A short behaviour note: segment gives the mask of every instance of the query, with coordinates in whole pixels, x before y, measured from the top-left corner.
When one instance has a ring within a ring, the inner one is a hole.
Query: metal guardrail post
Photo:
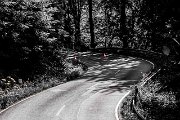
[[[137,99],[138,89],[136,85],[135,87],[135,94],[132,100],[132,104],[131,105],[133,106],[131,106],[133,110],[136,114],[140,120],[146,120],[143,115],[141,115],[138,111],[136,105]]]
[[[144,116],[139,113],[136,106],[137,104],[137,100],[138,90],[137,86],[135,86],[135,90],[134,97],[132,99],[131,107],[132,109],[136,114],[140,120],[146,120]],[[144,83],[140,86],[142,86],[150,79],[160,71],[162,69],[158,69],[154,72],[149,74],[149,76],[146,76],[144,80]]]

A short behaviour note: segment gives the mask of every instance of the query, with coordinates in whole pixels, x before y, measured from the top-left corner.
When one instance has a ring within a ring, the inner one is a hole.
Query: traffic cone
[[[104,52],[103,57],[106,57],[106,54]]]

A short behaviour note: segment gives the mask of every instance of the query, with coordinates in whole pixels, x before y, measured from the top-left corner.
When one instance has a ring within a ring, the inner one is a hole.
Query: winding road
[[[142,72],[145,73],[149,72],[152,68],[152,64],[144,60],[140,60],[140,59],[109,54],[104,56],[104,55],[100,53],[96,54],[88,53],[83,53],[78,57],[83,61],[89,66],[89,70],[81,77],[77,79],[46,90],[28,98],[10,107],[4,111],[0,112],[0,120],[118,120],[115,114],[115,110],[120,99],[130,90],[130,86],[136,84],[141,77],[142,79]]]

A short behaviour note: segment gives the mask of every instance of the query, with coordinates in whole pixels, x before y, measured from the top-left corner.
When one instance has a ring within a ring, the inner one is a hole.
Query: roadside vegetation
[[[81,76],[86,72],[88,68],[84,63],[77,59],[64,59],[66,60],[62,62],[63,64],[63,70],[59,67],[47,67],[48,70],[44,71],[46,72],[42,74],[31,74],[32,76],[26,79],[19,78],[12,76],[16,74],[11,74],[11,76],[7,76],[6,78],[1,76],[2,77],[0,81],[1,88],[0,89],[0,104],[1,108],[0,110],[2,110],[15,103],[25,98],[40,92],[47,89],[64,83],[74,79]]]
[[[130,93],[124,100],[121,105],[119,109],[119,115],[123,117],[124,120],[177,120],[180,116],[180,99],[179,94],[180,96],[179,81],[180,77],[179,60],[179,55],[180,49],[178,40],[173,42],[177,44],[173,44],[171,46],[169,42],[169,50],[167,49],[163,49],[166,47],[162,47],[162,52],[163,54],[156,57],[153,56],[147,53],[147,55],[140,57],[147,59],[151,61],[155,64],[155,68],[151,71],[151,74],[146,76],[136,85],[132,89]],[[162,7],[161,9],[165,11],[168,10],[168,13],[171,14],[171,18],[175,18],[180,14],[176,14],[179,12],[174,13],[175,8],[176,9],[180,9],[175,5],[177,1],[165,1],[169,4],[166,7],[161,4],[160,3],[158,7]],[[143,3],[146,4],[147,9],[145,7],[147,13],[154,12],[156,12],[155,15],[159,16],[159,21],[164,20],[164,19],[161,15],[163,14],[156,11],[158,8],[155,4],[157,2],[147,2],[147,1]],[[175,33],[174,35],[178,36],[177,35],[176,31],[180,31],[178,26],[174,27],[172,27],[171,31]],[[155,6],[149,9],[148,6]],[[176,19],[176,23],[179,22],[179,19]],[[166,13],[166,18],[170,19]],[[153,24],[156,25],[155,22],[152,21]],[[168,38],[164,40],[171,40]],[[155,41],[158,43],[159,39]],[[173,38],[172,35],[171,38]],[[145,57],[148,56],[150,57]]]
[[[68,59],[68,54],[79,51],[87,51],[96,48],[104,48],[104,51],[109,49],[112,53],[114,48],[121,48],[123,55],[132,56],[143,58],[154,62],[156,66],[154,70],[157,74],[152,77],[146,83],[143,79],[137,86],[139,95],[138,98],[142,103],[137,103],[137,107],[150,117],[155,113],[166,117],[162,119],[175,119],[179,113],[179,83],[179,56],[180,44],[179,40],[180,36],[180,16],[178,0],[119,0],[2,0],[0,2],[0,103],[2,110],[16,101],[48,88],[65,82],[71,80],[80,75],[87,70],[87,66],[76,58]],[[172,118],[164,111],[174,111],[171,113],[177,113]],[[151,119],[159,119],[158,115]],[[129,106],[124,105],[125,108]]]

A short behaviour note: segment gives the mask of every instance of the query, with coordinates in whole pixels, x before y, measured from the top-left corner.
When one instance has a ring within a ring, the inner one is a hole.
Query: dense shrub
[[[29,96],[37,93],[48,88],[53,87],[66,82],[70,80],[72,80],[82,75],[83,75],[84,72],[87,71],[87,67],[85,64],[78,60],[66,60],[68,61],[63,61],[64,65],[63,64],[65,71],[63,72],[57,71],[61,68],[57,67],[51,67],[48,65],[45,67],[48,69],[45,74],[34,77],[33,80],[26,80],[18,79],[19,83],[14,83],[12,87],[8,87],[5,83],[5,88],[3,89],[0,88],[0,109],[4,109],[9,106],[20,100]],[[1,78],[0,81],[0,85],[2,85],[1,82]],[[7,79],[4,80],[7,81]],[[56,66],[55,64],[54,66]]]

